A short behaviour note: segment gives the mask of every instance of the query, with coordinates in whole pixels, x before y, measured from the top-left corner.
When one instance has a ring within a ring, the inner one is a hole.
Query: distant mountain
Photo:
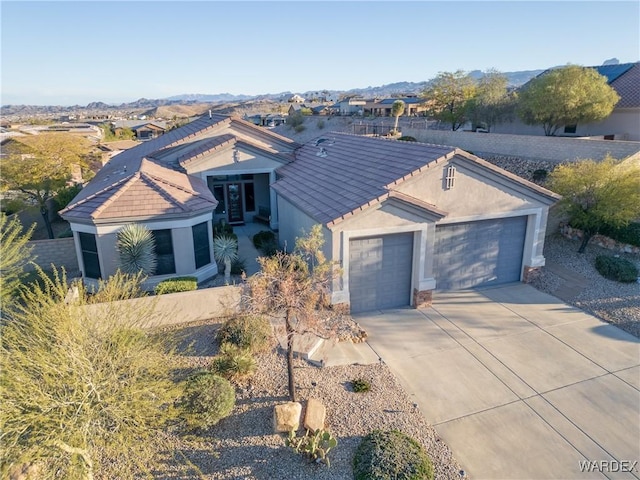
[[[166,98],[166,100],[173,101],[201,103],[215,103],[220,102],[241,101],[251,99],[256,97],[245,95],[235,95],[227,93],[222,93],[218,94],[182,94]]]

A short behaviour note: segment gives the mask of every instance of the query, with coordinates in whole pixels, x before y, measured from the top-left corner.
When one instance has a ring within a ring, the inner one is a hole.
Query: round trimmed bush
[[[240,382],[252,376],[255,372],[257,368],[257,364],[250,351],[236,346],[229,343],[225,343],[221,345],[219,354],[213,358],[211,366],[211,371],[216,374],[228,380],[236,382]]]
[[[269,320],[264,317],[248,315],[234,317],[226,321],[216,333],[216,341],[221,345],[228,343],[249,351],[253,353],[266,350],[271,344],[273,333]]]
[[[253,235],[253,241],[254,245],[257,249],[261,249],[264,244],[269,243],[276,243],[275,234],[271,231],[263,230]]]
[[[432,463],[425,450],[416,440],[397,430],[387,431],[376,430],[364,437],[357,449],[354,459],[354,480],[390,480],[394,479],[421,480],[432,480],[434,476]]]
[[[204,429],[213,426],[231,413],[235,404],[235,390],[229,381],[209,371],[201,370],[191,375],[185,382],[185,391],[179,403],[184,413],[184,418],[188,427]]]
[[[605,278],[619,282],[628,283],[636,282],[638,278],[638,269],[633,263],[628,260],[621,258],[608,255],[600,255],[596,257],[595,266],[599,273]]]

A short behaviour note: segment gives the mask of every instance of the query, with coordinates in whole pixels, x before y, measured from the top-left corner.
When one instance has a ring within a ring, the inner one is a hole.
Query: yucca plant
[[[157,261],[155,250],[155,240],[152,233],[145,226],[138,224],[128,224],[117,233],[117,249],[119,253],[119,258],[120,268],[124,273],[131,274],[137,274],[141,272],[147,276],[153,275],[156,269]]]
[[[214,256],[217,261],[225,264],[225,281],[229,284],[231,271],[231,263],[238,258],[238,243],[236,239],[228,236],[221,235],[214,238],[213,246],[214,250]]]

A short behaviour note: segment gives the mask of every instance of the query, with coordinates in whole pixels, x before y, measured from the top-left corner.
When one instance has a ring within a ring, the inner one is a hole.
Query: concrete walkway
[[[253,236],[257,233],[263,230],[270,230],[270,228],[266,225],[258,223],[247,223],[240,226],[233,226],[234,232],[238,237],[238,251],[240,258],[245,259],[246,273],[248,277],[260,271],[260,267],[257,261],[257,257],[262,256],[261,252],[257,250],[253,244]]]
[[[356,319],[369,334],[368,343],[390,367],[419,406],[426,418],[437,430],[472,479],[639,478],[640,458],[640,341],[635,337],[523,283],[489,289],[436,294],[433,308],[422,310],[404,309],[355,315]]]

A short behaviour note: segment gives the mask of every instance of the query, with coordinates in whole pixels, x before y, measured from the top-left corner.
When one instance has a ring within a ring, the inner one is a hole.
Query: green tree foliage
[[[23,268],[25,264],[32,260],[31,254],[32,248],[27,244],[35,227],[35,224],[31,226],[29,230],[23,233],[23,228],[18,218],[14,216],[10,221],[4,213],[0,213],[0,301],[2,305],[3,316],[5,316],[10,305],[17,294],[24,274]]]
[[[395,116],[394,132],[397,132],[398,126],[399,117],[404,113],[405,109],[405,103],[401,100],[397,100],[392,103],[391,113],[394,118]]]
[[[492,127],[509,119],[513,116],[515,108],[515,95],[507,93],[508,80],[505,75],[493,69],[486,71],[478,81],[476,95],[470,100],[469,107],[469,118],[472,122],[474,127],[481,127],[490,132]]]
[[[136,274],[141,273],[146,276],[150,276],[154,274],[157,266],[157,257],[155,251],[155,240],[152,234],[144,225],[138,224],[128,224],[117,233],[116,247],[119,254],[119,265],[121,270],[127,274]]]
[[[127,127],[121,128],[116,131],[113,124],[110,122],[106,122],[102,124],[101,123],[100,127],[103,133],[102,142],[109,142],[121,140],[131,140],[135,139],[135,134],[132,129]]]
[[[468,121],[468,113],[470,106],[470,102],[474,97],[476,93],[476,87],[474,79],[461,69],[455,72],[441,72],[424,91],[423,95],[428,105],[428,113],[435,118],[445,123],[451,124],[452,131],[457,130]]]
[[[608,85],[606,77],[599,74],[595,69],[571,65],[565,67],[552,70],[533,79],[521,91],[519,95],[517,111],[523,122],[529,125],[542,125],[546,136],[553,136],[561,126],[596,122],[608,117],[620,98],[612,87]]]
[[[25,292],[10,321],[2,325],[0,352],[0,416],[2,435],[0,462],[3,479],[12,469],[30,465],[37,470],[39,479],[140,478],[141,473],[149,477],[159,455],[171,448],[165,431],[179,412],[174,406],[182,393],[180,384],[173,380],[175,360],[166,335],[153,335],[142,329],[154,313],[154,303],[116,302],[141,295],[138,276],[115,275],[88,296],[81,283],[73,285],[76,293],[70,300],[66,279],[55,271],[53,280],[42,274],[42,287],[37,284]]]
[[[78,136],[62,133],[49,133],[22,137],[16,137],[15,144],[8,150],[9,155],[0,159],[0,166],[2,170],[0,181],[3,190],[13,190],[21,193],[39,206],[49,236],[52,240],[54,235],[49,218],[48,200],[53,197],[60,189],[64,188],[71,178],[73,170],[79,168],[86,168],[91,148],[87,139]]]
[[[551,172],[549,185],[552,190],[564,197],[560,203],[569,216],[571,225],[582,230],[584,234],[582,242],[578,251],[583,254],[590,239],[607,226],[623,226],[640,216],[640,166],[636,163],[617,161],[609,156],[602,161],[586,160],[560,165]]]
[[[319,311],[322,307],[331,282],[334,276],[338,274],[332,263],[326,260],[321,249],[324,242],[321,226],[315,225],[309,234],[296,240],[296,249],[291,253],[277,252],[274,256],[257,258],[262,270],[248,279],[248,293],[245,297],[245,303],[249,311],[281,318],[284,317],[287,340],[287,362],[289,395],[292,401],[296,401],[296,396],[293,362],[293,339],[295,334],[317,328],[319,323]]]

